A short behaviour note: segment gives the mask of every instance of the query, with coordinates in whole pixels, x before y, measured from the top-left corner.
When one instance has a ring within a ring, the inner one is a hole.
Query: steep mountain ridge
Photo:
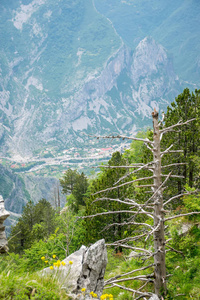
[[[36,203],[43,198],[50,202],[54,207],[55,203],[55,190],[57,190],[58,182],[57,178],[50,177],[46,177],[32,176],[25,173],[23,174],[16,174],[10,169],[0,164],[0,195],[2,195],[5,202],[5,208],[9,211],[10,215],[6,221],[6,230],[8,234],[10,231],[10,226],[13,225],[20,216],[23,210],[23,208],[30,200]],[[63,207],[65,203],[66,198],[64,194],[62,194],[60,189],[60,196],[61,206]]]
[[[130,1],[93,1],[74,0],[70,3],[63,0],[56,2],[49,0],[18,0],[13,2],[2,1],[0,5],[0,37],[3,42],[0,47],[0,118],[1,122],[0,135],[1,155],[17,159],[21,157],[29,158],[47,147],[57,147],[61,149],[76,146],[82,147],[87,138],[82,132],[100,134],[125,131],[130,133],[144,126],[148,126],[150,122],[148,118],[154,106],[162,111],[187,84],[179,80],[173,69],[172,55],[151,37],[145,37],[150,31],[147,26],[142,26],[142,33],[135,31],[142,22],[147,25],[150,21],[149,12],[141,10],[144,4]],[[120,13],[130,17],[133,13],[136,28],[132,28],[132,35],[127,31],[127,35],[129,47],[123,42],[124,36],[124,30],[121,37],[119,28],[124,28],[127,20],[119,21]],[[162,14],[166,5],[156,4],[148,9],[156,15],[151,27],[153,33],[160,21],[158,11]],[[172,11],[177,12],[177,4],[168,9],[167,17],[172,17]],[[130,37],[134,40],[134,44],[130,44]],[[149,17],[142,21],[143,16]],[[114,19],[113,11],[117,13]]]
[[[16,1],[15,4],[4,1],[0,4],[2,18],[0,22],[0,38],[4,41],[0,50],[0,78],[1,122],[3,126],[1,130],[1,151],[11,156],[20,153],[27,156],[32,154],[32,150],[45,147],[45,140],[51,138],[45,128],[52,127],[61,114],[62,97],[73,94],[89,76],[93,76],[101,70],[106,58],[110,57],[121,46],[121,41],[107,19],[95,11],[92,1],[75,0],[70,4],[63,1],[56,2],[49,0],[35,0],[33,1]],[[40,140],[40,135],[46,139]],[[29,141],[30,136],[35,138]]]
[[[200,58],[200,37],[198,33],[200,26],[200,20],[199,15],[200,5],[199,1],[193,0],[189,1],[185,0],[184,1],[180,0],[175,1],[171,0],[165,1],[156,0],[152,2],[145,0],[93,0],[98,11],[112,22],[117,32],[128,46],[133,49],[137,46],[139,42],[147,36],[150,36],[154,39],[166,49],[171,57],[173,57],[174,70],[181,80],[187,81],[191,83],[199,85],[200,77],[200,70],[199,66]]]

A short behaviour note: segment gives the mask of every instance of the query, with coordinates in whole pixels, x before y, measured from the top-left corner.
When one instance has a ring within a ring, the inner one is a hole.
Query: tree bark
[[[163,194],[162,189],[163,188],[159,189],[162,183],[161,170],[161,164],[160,141],[160,134],[158,122],[158,112],[154,111],[152,114],[153,120],[153,125],[154,133],[153,140],[154,174],[154,184],[153,191],[154,193],[158,190],[154,197],[154,230],[155,228],[154,235],[154,248],[155,254],[154,252],[155,274],[155,292],[160,298],[162,295],[166,295],[166,275],[165,252],[165,248],[164,227],[164,223],[163,200]]]

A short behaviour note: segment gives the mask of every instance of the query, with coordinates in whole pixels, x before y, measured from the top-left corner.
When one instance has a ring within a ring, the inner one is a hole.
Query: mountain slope
[[[11,231],[10,230],[10,226],[14,224],[17,219],[21,214],[23,210],[23,208],[30,200],[36,203],[43,198],[44,198],[48,201],[53,205],[55,204],[55,189],[57,189],[58,181],[56,178],[50,177],[37,177],[26,174],[16,174],[10,169],[0,164],[0,195],[2,195],[5,203],[5,207],[10,213],[10,217],[6,220],[7,232]],[[60,197],[61,205],[64,206],[66,196],[60,193]]]
[[[200,76],[200,37],[198,33],[200,26],[200,19],[199,17],[200,5],[199,1],[191,0],[192,1],[183,0],[185,1],[179,0],[175,1],[171,0],[165,1],[161,1],[157,0],[152,2],[145,0],[94,0],[96,8],[101,13],[111,20],[116,30],[126,44],[133,49],[136,47],[140,40],[144,39],[146,36],[150,36],[155,39],[158,43],[162,44],[173,58],[174,68],[177,75],[183,80],[191,82],[199,86]]]
[[[178,63],[174,53],[179,42],[175,41],[175,30],[179,23],[178,40],[185,37],[184,22],[178,22],[181,14],[185,13],[188,6],[186,1],[168,4],[156,1],[153,5],[145,1],[135,1],[106,0],[93,1],[75,0],[68,2],[61,0],[57,2],[50,0],[28,0],[8,2],[4,0],[0,4],[0,37],[3,42],[0,46],[0,134],[1,156],[8,156],[16,160],[31,157],[39,153],[46,148],[52,148],[63,149],[76,146],[82,147],[88,138],[82,134],[89,133],[102,134],[116,132],[130,133],[144,126],[148,126],[150,121],[148,117],[154,107],[161,111],[186,87],[186,83],[178,79],[179,74],[184,77],[177,65],[186,60],[184,55],[176,55],[182,59]],[[197,36],[197,43],[192,54],[193,59],[199,46],[196,26],[196,16],[194,12],[194,20],[189,23],[190,27],[189,32],[194,31],[193,36]],[[191,1],[192,10],[188,10],[189,17],[199,5]],[[163,42],[167,47],[163,47],[157,40]],[[174,70],[174,62],[178,71],[178,74]],[[195,65],[191,63],[191,71]]]
[[[12,155],[17,152],[28,155],[35,148],[44,147],[45,140],[40,140],[41,132],[46,130],[45,135],[46,140],[52,138],[52,133],[48,134],[48,127],[53,127],[62,112],[62,97],[70,95],[79,88],[87,78],[99,73],[104,63],[121,45],[121,40],[116,34],[109,21],[97,13],[91,1],[75,0],[69,4],[64,1],[56,1],[35,0],[11,3],[4,1],[0,3],[0,37],[2,41],[0,52],[0,81],[1,119],[2,125],[0,135],[3,152]],[[29,135],[34,137],[34,145],[26,147]]]

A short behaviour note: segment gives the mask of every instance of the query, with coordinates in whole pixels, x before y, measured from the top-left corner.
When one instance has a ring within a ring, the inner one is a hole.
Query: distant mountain
[[[62,149],[74,146],[82,147],[88,138],[83,133],[104,134],[114,132],[122,132],[130,134],[139,128],[150,125],[149,115],[154,107],[162,111],[181,92],[184,87],[189,86],[182,79],[198,83],[199,66],[198,62],[200,43],[199,39],[197,14],[199,3],[191,1],[189,7],[186,1],[178,0],[176,4],[172,2],[156,1],[150,5],[149,1],[91,0],[56,1],[50,0],[23,0],[7,1],[3,0],[0,4],[0,147],[0,155],[15,158],[29,158],[39,153],[41,149],[48,147],[56,147]],[[187,16],[187,21],[191,18],[187,32],[185,32],[185,24],[181,17]],[[190,67],[187,62],[186,51],[182,49],[189,49],[188,59]],[[191,38],[195,43],[192,49]],[[184,40],[179,44],[180,39]]]
[[[165,48],[170,56],[173,60],[174,70],[181,80],[187,81],[199,85],[200,79],[200,37],[199,33],[200,23],[199,13],[200,9],[200,2],[195,0],[187,1],[189,0],[166,0],[168,1],[158,0],[151,1],[145,0],[94,0],[95,6],[100,13],[108,18],[112,23],[117,32],[121,37],[126,45],[133,49],[137,46],[139,42],[147,36],[150,36]]]
[[[36,203],[43,198],[47,200],[53,205],[55,205],[55,192],[57,189],[58,181],[56,178],[48,177],[37,177],[26,174],[16,174],[10,169],[0,164],[0,195],[2,195],[5,202],[5,208],[9,211],[11,215],[6,221],[6,225],[8,226],[7,231],[11,230],[9,229],[10,225],[14,224],[22,212],[24,206],[31,200]],[[61,205],[64,206],[66,196],[60,193]]]

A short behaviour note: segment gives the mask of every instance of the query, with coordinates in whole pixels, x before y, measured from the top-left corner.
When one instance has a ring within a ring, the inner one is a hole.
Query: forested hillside
[[[156,161],[152,162],[155,150],[151,148],[155,137],[155,129],[150,128],[146,131],[140,131],[132,142],[130,148],[123,153],[115,152],[107,164],[99,166],[99,171],[95,176],[88,178],[77,170],[68,169],[60,180],[63,192],[66,196],[66,204],[63,210],[53,207],[43,198],[36,205],[30,201],[25,207],[21,217],[18,222],[12,229],[9,239],[10,253],[0,257],[0,278],[1,284],[0,299],[45,299],[69,299],[56,283],[55,277],[50,287],[45,281],[41,281],[35,272],[47,266],[51,266],[51,258],[54,254],[62,260],[67,255],[78,249],[83,244],[88,245],[104,237],[108,247],[109,261],[105,278],[105,293],[112,294],[114,299],[122,300],[127,299],[149,299],[154,290],[155,272],[154,268],[155,264],[153,258],[160,250],[155,251],[155,239],[153,235],[159,227],[160,223],[155,227],[151,218],[151,210],[154,203],[149,200],[158,192],[153,190],[155,186],[154,172]],[[164,117],[160,116],[159,128],[161,135],[162,180],[159,184],[159,189],[162,193],[164,208],[162,212],[165,218],[166,291],[161,291],[163,299],[200,299],[200,279],[199,264],[200,246],[199,242],[200,232],[200,107],[200,89],[193,93],[186,88],[168,108]],[[48,258],[45,262],[40,257]],[[139,276],[144,281],[138,281]],[[157,214],[155,209],[152,215]],[[154,255],[149,255],[152,250]]]

